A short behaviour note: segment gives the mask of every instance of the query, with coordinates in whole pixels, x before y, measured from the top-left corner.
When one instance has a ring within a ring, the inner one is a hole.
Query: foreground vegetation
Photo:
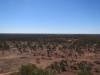
[[[19,68],[19,72],[12,73],[11,75],[57,75],[59,73],[65,72],[69,71],[69,66],[67,62],[68,61],[62,60],[59,62],[55,62],[47,67],[48,68],[43,69],[39,68],[35,65],[34,64],[30,64],[22,65],[20,69]],[[88,64],[85,62],[81,62],[77,64],[78,72],[77,70],[77,75],[93,75],[91,72],[92,68],[90,64]],[[75,69],[74,65],[70,67],[71,71],[75,70],[76,68]]]
[[[54,75],[55,73],[53,71],[39,68],[37,67],[33,64],[28,64],[26,65],[22,65],[20,70],[19,71],[19,72],[13,73],[10,75]]]

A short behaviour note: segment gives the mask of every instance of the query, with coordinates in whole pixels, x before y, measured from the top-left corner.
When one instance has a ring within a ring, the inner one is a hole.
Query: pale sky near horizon
[[[82,34],[100,34],[100,0],[0,0],[0,33],[62,33]]]

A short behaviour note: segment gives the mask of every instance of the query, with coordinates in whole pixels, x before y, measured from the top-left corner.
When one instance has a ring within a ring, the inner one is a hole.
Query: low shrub
[[[14,73],[10,74],[12,75],[54,75],[54,72],[50,70],[42,69],[37,67],[33,64],[28,64],[26,65],[22,65],[19,71],[20,72]]]

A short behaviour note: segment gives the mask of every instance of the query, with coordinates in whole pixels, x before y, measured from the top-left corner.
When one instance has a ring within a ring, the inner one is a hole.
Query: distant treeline
[[[25,40],[38,39],[43,38],[41,39],[46,38],[84,38],[91,39],[89,38],[96,39],[100,39],[100,34],[0,34],[0,39],[3,40],[4,39],[5,40],[9,39],[10,40],[14,39],[15,40]]]

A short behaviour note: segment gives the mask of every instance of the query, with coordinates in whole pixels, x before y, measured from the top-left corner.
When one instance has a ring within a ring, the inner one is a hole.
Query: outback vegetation
[[[100,35],[8,35],[0,35],[1,36],[0,39],[0,73],[6,73],[15,75],[55,75],[76,75],[99,75],[100,73]],[[33,73],[37,72],[36,73],[36,74]],[[23,65],[26,64],[28,65]]]
[[[11,75],[54,75],[54,72],[50,70],[42,69],[37,67],[36,65],[32,64],[25,64],[27,65],[22,65],[20,69],[19,68],[19,72],[12,73]]]

